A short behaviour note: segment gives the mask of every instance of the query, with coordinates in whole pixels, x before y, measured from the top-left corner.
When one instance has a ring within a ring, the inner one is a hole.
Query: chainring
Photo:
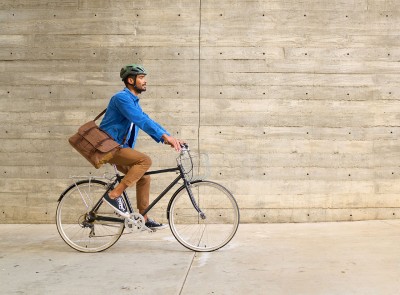
[[[131,213],[129,218],[125,218],[125,227],[131,230],[135,230],[140,231],[145,227],[145,222],[144,218],[141,214],[137,213]]]

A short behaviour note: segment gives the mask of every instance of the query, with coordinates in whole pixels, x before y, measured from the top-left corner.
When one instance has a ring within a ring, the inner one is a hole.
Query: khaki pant
[[[128,187],[133,186],[136,182],[136,190],[137,206],[138,210],[142,212],[147,208],[149,204],[150,186],[150,175],[143,175],[150,167],[152,163],[150,157],[142,153],[130,148],[122,148],[107,162],[116,165],[117,169],[121,172],[125,174],[122,183],[126,184]]]

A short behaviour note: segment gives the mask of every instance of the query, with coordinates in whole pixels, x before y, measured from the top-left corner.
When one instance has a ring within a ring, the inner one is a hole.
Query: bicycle
[[[146,176],[165,173],[178,173],[177,177],[155,198],[142,215],[134,211],[126,191],[122,195],[130,214],[130,218],[124,218],[117,214],[102,198],[105,193],[113,189],[123,178],[118,172],[115,166],[113,175],[105,181],[93,176],[83,180],[77,181],[68,187],[59,197],[56,215],[56,223],[59,234],[66,243],[75,250],[82,252],[100,252],[112,247],[119,239],[126,228],[129,232],[153,231],[146,227],[143,216],[149,212],[178,182],[183,181],[182,185],[174,192],[169,201],[166,212],[170,229],[177,241],[185,247],[196,252],[209,252],[217,250],[224,246],[234,237],[239,225],[240,214],[238,205],[233,195],[223,185],[201,178],[195,178],[197,160],[186,145],[184,145],[177,159],[177,166],[173,168],[163,169],[146,172]]]

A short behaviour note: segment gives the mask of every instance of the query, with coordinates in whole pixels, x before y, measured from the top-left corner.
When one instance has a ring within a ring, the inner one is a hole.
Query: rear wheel
[[[99,221],[89,215],[90,211],[107,190],[107,183],[99,180],[84,180],[71,185],[62,195],[59,201],[56,213],[56,223],[58,231],[64,241],[74,249],[83,252],[99,252],[107,249],[117,242],[124,230],[124,219],[118,218],[113,209],[107,203],[102,203],[96,213],[97,216],[110,217],[116,221]]]
[[[169,222],[171,230],[176,239],[184,246],[194,251],[203,252],[207,252],[214,251],[226,245],[234,236],[237,230],[239,223],[239,209],[234,197],[226,188],[219,184],[208,181],[197,181],[189,185],[196,203],[206,217],[202,218],[195,208],[190,199],[188,192],[184,186],[177,190],[171,200],[169,206]]]

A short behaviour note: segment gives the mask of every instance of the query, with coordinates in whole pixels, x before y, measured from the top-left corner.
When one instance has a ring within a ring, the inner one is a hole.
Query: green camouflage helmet
[[[120,76],[123,82],[128,76],[144,75],[148,75],[147,74],[145,70],[141,65],[133,64],[129,64],[122,68],[120,72]]]

